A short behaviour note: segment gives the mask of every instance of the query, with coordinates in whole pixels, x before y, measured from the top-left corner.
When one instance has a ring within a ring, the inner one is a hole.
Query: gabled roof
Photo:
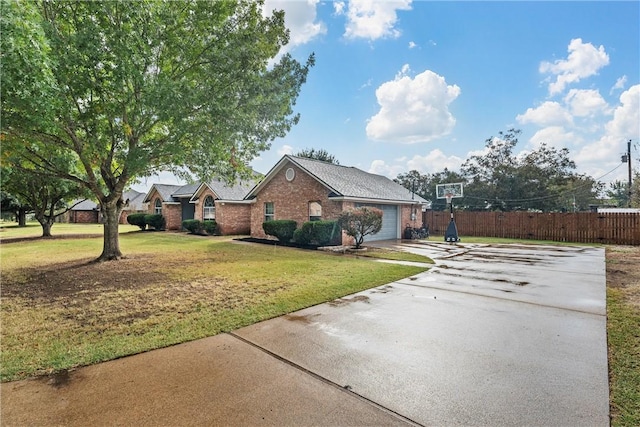
[[[145,195],[144,193],[141,193],[135,190],[130,190],[123,193],[122,198],[125,202],[128,200],[128,204],[125,209],[131,211],[139,211],[144,210],[143,202]]]
[[[217,199],[229,201],[242,201],[249,190],[255,186],[257,180],[239,181],[232,185],[220,180],[214,180],[207,183],[197,183],[181,185],[153,184],[151,188],[142,201],[144,203],[150,202],[150,198],[155,188],[163,202],[179,202],[180,199],[189,198],[191,202],[196,200],[205,188],[208,188],[215,193]]]
[[[96,202],[88,199],[79,200],[81,199],[77,199],[72,201],[70,205],[73,206],[70,210],[75,211],[87,211],[96,210],[99,208]]]
[[[322,184],[331,192],[330,197],[340,199],[349,199],[376,202],[413,203],[419,204],[426,203],[426,200],[384,176],[366,172],[354,167],[343,166],[307,158],[285,155],[269,172],[263,181],[251,190],[246,198],[253,198],[270,179],[289,163],[296,165]]]
[[[197,199],[205,188],[209,188],[215,195],[217,199],[228,201],[239,201],[244,200],[245,195],[256,185],[257,180],[240,181],[236,182],[233,186],[229,186],[226,182],[218,180],[214,180],[207,183],[202,183],[191,199],[193,201]]]
[[[155,188],[163,202],[172,202],[177,201],[172,198],[172,194],[179,189],[183,187],[182,185],[155,184],[154,183],[147,193],[143,201],[145,203],[152,201],[150,198]]]

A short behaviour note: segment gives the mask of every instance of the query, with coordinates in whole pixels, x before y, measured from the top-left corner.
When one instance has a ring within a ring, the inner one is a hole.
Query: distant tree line
[[[510,129],[486,140],[483,154],[472,155],[462,164],[460,172],[449,171],[446,167],[441,173],[421,174],[415,170],[398,175],[394,181],[428,200],[432,200],[432,210],[446,210],[446,201],[435,197],[437,184],[461,182],[464,184],[464,197],[453,200],[456,209],[475,211],[540,211],[544,212],[585,211],[592,205],[602,204],[604,195],[608,204],[623,207],[628,206],[628,183],[618,181],[612,182],[607,190],[604,184],[585,174],[576,173],[576,164],[569,158],[569,152],[567,148],[558,149],[543,143],[538,148],[520,155],[514,153],[521,131],[517,129]],[[640,206],[640,187],[637,173],[632,192],[632,206]]]

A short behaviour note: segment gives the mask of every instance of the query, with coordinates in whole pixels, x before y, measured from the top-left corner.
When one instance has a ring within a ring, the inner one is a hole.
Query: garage
[[[379,233],[365,236],[364,240],[365,242],[374,241],[396,239],[398,238],[398,207],[395,205],[369,204],[359,204],[358,207],[364,206],[377,208],[383,210],[382,227]]]

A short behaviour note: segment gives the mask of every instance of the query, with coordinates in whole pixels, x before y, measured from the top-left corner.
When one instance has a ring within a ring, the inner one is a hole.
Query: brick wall
[[[343,208],[343,203],[339,201],[333,201],[328,199],[329,190],[313,178],[293,164],[287,163],[259,192],[254,203],[251,207],[251,236],[259,238],[267,237],[263,230],[265,202],[274,202],[275,219],[279,220],[286,219],[296,221],[299,227],[305,222],[309,221],[309,211],[308,204],[313,201],[321,203],[322,209],[322,220],[329,220],[336,219]],[[286,171],[290,166],[296,172],[293,181],[288,181],[285,176]]]
[[[251,211],[252,205],[244,203],[233,203],[216,201],[216,221],[218,225],[221,235],[250,234],[251,228]]]
[[[180,230],[182,227],[182,208],[180,203],[163,203],[162,210],[162,214],[165,219],[166,223],[166,230]]]
[[[99,218],[98,211],[93,210],[89,211],[81,211],[71,210],[69,213],[69,222],[74,223],[98,223]]]
[[[162,214],[166,222],[166,230],[180,230],[182,227],[182,211],[180,203],[176,202],[162,202]],[[150,201],[148,205],[147,213],[151,214],[155,214],[155,208],[156,200],[161,198],[155,189],[154,191],[150,196]]]
[[[250,234],[251,208],[250,204],[243,203],[223,202],[216,200],[217,196],[208,187],[200,194],[195,206],[195,212],[194,219],[202,221],[204,214],[204,201],[207,196],[212,196],[215,201],[215,219],[221,235]]]

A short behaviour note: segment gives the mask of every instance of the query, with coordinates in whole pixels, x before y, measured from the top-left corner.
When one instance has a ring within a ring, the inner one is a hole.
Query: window
[[[160,215],[162,214],[162,203],[160,199],[158,197],[155,201],[155,206],[154,213]]]
[[[320,203],[315,201],[313,202],[309,202],[309,220],[312,221],[317,221],[321,220],[322,214],[322,207]]]
[[[264,205],[264,220],[265,222],[270,221],[275,219],[275,214],[274,203],[272,202],[266,202]]]
[[[203,219],[206,220],[214,220],[215,218],[215,205],[214,200],[212,196],[208,196],[204,199],[203,210]]]

